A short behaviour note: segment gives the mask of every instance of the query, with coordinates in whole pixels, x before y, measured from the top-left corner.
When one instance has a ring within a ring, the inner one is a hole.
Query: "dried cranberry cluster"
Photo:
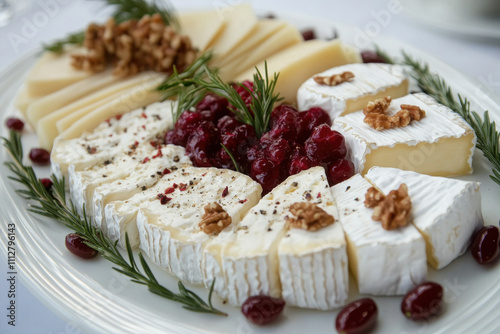
[[[330,185],[338,183],[352,176],[354,172],[353,164],[345,159],[346,148],[343,136],[330,128],[331,120],[328,114],[321,108],[314,108],[301,112],[288,105],[276,106],[271,115],[269,130],[259,139],[256,135],[253,127],[238,121],[230,109],[230,105],[226,99],[208,94],[197,106],[194,112],[186,111],[180,116],[173,129],[166,134],[166,143],[183,146],[195,166],[235,169],[232,159],[221,144],[225,146],[235,160],[240,171],[248,175],[261,184],[264,194],[270,191],[289,176],[309,168],[320,165],[326,169]],[[252,95],[238,85],[236,90],[248,106],[252,102]],[[253,84],[246,80],[244,85],[252,90]]]

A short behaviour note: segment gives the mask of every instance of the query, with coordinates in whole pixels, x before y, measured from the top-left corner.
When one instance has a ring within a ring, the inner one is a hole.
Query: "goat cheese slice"
[[[59,177],[66,177],[70,165],[74,165],[74,171],[80,171],[90,167],[104,162],[120,154],[129,150],[131,145],[137,145],[143,142],[149,141],[173,127],[172,114],[172,108],[176,108],[171,100],[166,102],[152,104],[144,109],[141,108],[114,118],[102,123],[91,132],[82,134],[79,138],[69,139],[56,139],[51,155],[51,167],[54,174]]]
[[[413,224],[421,233],[426,243],[427,255],[427,260],[432,267],[440,270],[466,251],[470,243],[472,235],[483,226],[483,220],[481,210],[480,188],[479,183],[440,177],[433,177],[412,172],[389,168],[372,167],[368,172],[365,177],[384,192],[398,188],[401,183],[405,183],[408,187],[408,191],[412,202]]]
[[[244,174],[224,169],[186,167],[175,172],[164,176],[154,187],[139,195],[141,199],[137,216],[137,226],[140,239],[140,247],[149,257],[152,261],[184,281],[199,284],[203,283],[202,268],[203,252],[206,244],[216,237],[203,231],[199,225],[205,213],[205,206],[212,203],[218,203],[231,218],[231,223],[218,234],[225,234],[232,233],[249,209],[259,201],[262,189],[260,185]],[[159,194],[169,197],[169,201],[163,202]]]
[[[348,180],[336,185],[331,188],[332,194],[336,200],[339,217],[346,236],[350,270],[357,280],[359,292],[376,295],[397,295],[404,294],[417,285],[425,281],[427,273],[426,254],[425,242],[416,228],[412,224],[393,230],[385,230],[380,222],[374,221],[371,217],[374,209],[365,208],[364,201],[366,192],[372,185],[360,175],[357,174]]]
[[[444,106],[439,104],[431,97],[422,93],[417,93],[393,100],[387,112],[391,116],[401,109],[400,104],[416,105],[426,112],[426,116],[419,121],[412,121],[408,126],[379,131],[374,129],[364,122],[364,113],[360,111],[336,118],[333,127],[345,137],[346,145],[349,149],[347,157],[354,163],[356,171],[364,175],[371,167],[376,166],[397,168],[435,176],[452,176],[472,173],[472,161],[476,140],[475,134],[471,127],[456,113]]]
[[[335,202],[322,167],[316,167],[309,170],[304,182],[310,194],[310,198],[306,196],[305,201],[314,203],[328,214],[334,217],[335,221],[332,225],[313,231],[297,228],[290,228],[283,239],[279,242],[278,250],[280,277],[282,292],[282,297],[288,305],[314,309],[327,310],[339,307],[345,304],[348,297],[348,263],[345,238],[342,226],[339,222]],[[289,216],[293,215],[288,211]]]
[[[382,64],[373,63],[367,64],[350,64],[333,68],[318,74],[304,82],[298,90],[297,99],[299,110],[306,110],[312,107],[320,107],[327,111],[333,120],[339,116],[363,109],[369,101],[388,96],[395,98],[401,97],[407,95],[409,91],[409,80],[403,67],[398,65]],[[347,71],[354,73],[354,78],[348,81],[335,86],[321,85],[314,80],[315,76],[319,76],[328,77],[346,72]]]
[[[131,165],[128,171],[128,176],[108,183],[104,183],[94,189],[92,201],[92,211],[95,225],[113,241],[118,240],[121,246],[125,246],[124,234],[113,226],[113,221],[107,222],[105,218],[105,207],[109,202],[127,200],[136,194],[146,190],[154,186],[163,175],[170,173],[178,169],[191,166],[191,162],[183,147],[174,145],[165,145],[160,149],[156,149],[148,156],[142,159],[138,159],[135,164]],[[134,247],[138,246],[139,239],[129,236],[131,245]],[[107,226],[111,226],[110,230]],[[150,145],[148,143],[143,145]]]

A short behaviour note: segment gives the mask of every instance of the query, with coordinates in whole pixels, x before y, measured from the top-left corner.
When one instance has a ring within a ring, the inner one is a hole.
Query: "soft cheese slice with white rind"
[[[405,183],[408,187],[408,191],[412,202],[412,208],[413,224],[420,232],[426,241],[427,259],[430,265],[437,269],[443,268],[466,251],[470,243],[471,237],[483,224],[479,183],[475,182],[470,182],[440,177],[433,177],[412,172],[389,168],[372,167],[368,172],[365,177],[385,193],[398,188],[401,183]]]
[[[55,141],[51,156],[51,162],[52,172],[59,177],[65,177],[67,173],[69,165],[74,165],[74,171],[80,171],[96,164],[102,163],[123,152],[127,152],[130,146],[139,144],[150,140],[158,135],[163,133],[173,126],[172,115],[172,108],[175,107],[173,102],[169,101],[153,104],[144,109],[138,109],[118,117],[112,118],[107,121],[102,123],[90,133],[85,133],[78,138],[66,140],[60,138]]]
[[[218,260],[217,247],[212,255],[212,260],[206,253],[205,264],[217,275],[217,267],[222,268],[220,277],[215,277],[219,280],[224,280],[224,284],[218,284],[217,280],[214,290],[233,305],[240,305],[250,296],[261,294],[277,297],[281,296],[280,270],[278,250],[279,244],[287,231],[286,216],[290,215],[289,208],[294,203],[312,200],[313,195],[310,189],[316,179],[314,175],[318,173],[316,169],[311,169],[289,177],[264,197],[257,205],[253,207],[240,224],[240,228],[236,231],[235,235],[225,240],[219,240],[220,248],[220,265]]]
[[[354,74],[354,78],[349,81],[335,86],[324,85],[318,84],[312,76],[300,86],[297,95],[297,99],[299,110],[306,110],[312,107],[320,107],[327,111],[332,119],[334,119],[339,116],[363,109],[367,104],[370,101],[387,96],[394,98],[398,98],[407,95],[409,91],[409,79],[403,67],[398,65],[382,64],[370,63],[372,64],[352,64],[336,67],[315,75],[319,76],[328,77],[349,71]]]
[[[126,200],[137,194],[150,188],[156,184],[162,175],[167,174],[181,168],[190,166],[191,162],[183,147],[174,145],[161,146],[161,155],[155,150],[152,156],[132,166],[128,169],[129,175],[125,178],[102,184],[95,189],[92,201],[93,207],[94,223],[107,235],[114,241],[118,240],[121,246],[125,246],[124,239],[119,230],[113,229],[108,233],[107,225],[104,220],[105,216],[105,208],[108,203],[115,201],[121,201]],[[134,246],[138,246],[138,238],[130,241]]]
[[[280,275],[282,290],[282,298],[286,301],[287,305],[313,309],[328,310],[344,305],[348,297],[348,263],[345,238],[342,226],[339,221],[335,203],[327,181],[323,167],[315,167],[307,171],[307,179],[300,182],[305,182],[312,197],[309,201],[313,203],[335,218],[335,223],[316,231],[312,231],[296,228],[290,228],[286,235],[281,241],[278,248]],[[289,212],[289,217],[294,216]]]
[[[188,167],[174,173],[166,175],[156,186],[146,193],[138,211],[137,222],[140,239],[140,248],[157,264],[181,279],[192,283],[199,284],[203,283],[202,268],[203,251],[207,243],[218,237],[205,233],[200,229],[199,224],[205,212],[203,207],[216,201],[232,218],[231,224],[218,234],[233,234],[240,222],[251,207],[259,201],[262,189],[259,184],[246,175],[229,170],[210,168],[200,168]],[[164,193],[165,189],[173,187],[179,185],[174,192],[166,195],[172,200],[163,205],[157,197],[158,193]],[[187,184],[187,188],[182,191],[181,183]],[[226,186],[228,190],[227,195],[223,194]]]
[[[379,131],[375,130],[363,121],[365,116],[362,111],[352,113],[336,118],[332,127],[344,136],[348,149],[348,157],[354,164],[357,172],[364,174],[373,166],[392,167],[435,176],[450,176],[468,174],[472,172],[472,160],[476,141],[476,137],[472,129],[459,115],[448,108],[437,103],[434,99],[423,93],[417,93],[393,100],[387,114],[392,115],[399,111],[401,104],[416,105],[426,112],[426,116],[419,121],[412,121],[408,126]]]
[[[338,214],[346,236],[349,261],[349,266],[358,283],[359,292],[374,295],[397,295],[404,294],[417,285],[425,281],[427,273],[426,252],[425,242],[416,228],[411,225],[393,230],[385,230],[381,223],[372,219],[373,209],[365,208],[364,201],[366,192],[372,185],[360,175],[357,174],[350,179],[332,187],[332,193],[337,203]]]
[[[137,146],[131,145],[128,152],[124,152],[102,163],[91,166],[80,171],[76,171],[74,165],[70,165],[68,171],[68,181],[70,189],[70,194],[73,204],[75,204],[81,215],[83,215],[83,207],[88,216],[93,216],[93,210],[92,201],[95,188],[101,185],[126,178],[134,168],[141,165],[153,156],[152,152],[156,151],[155,147],[148,142],[144,142]],[[155,170],[153,175],[156,179],[158,176]]]

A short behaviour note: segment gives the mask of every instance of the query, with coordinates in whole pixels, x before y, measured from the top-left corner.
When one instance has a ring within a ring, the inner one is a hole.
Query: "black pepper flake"
[[[351,187],[352,186],[347,186],[346,190],[344,191],[348,191]]]
[[[87,146],[87,148],[86,148],[88,153],[91,154],[95,154],[97,151],[96,147]]]
[[[358,201],[359,201],[359,198],[356,198],[353,200]]]
[[[273,210],[273,215],[277,214],[277,210]]]
[[[141,190],[142,188],[142,191],[144,191],[146,190],[146,186],[142,186]]]
[[[105,160],[103,164],[106,165],[108,165],[112,162],[110,160],[106,160],[106,162]]]
[[[191,179],[189,182],[190,187],[191,186],[195,184],[194,183]]]
[[[160,176],[164,174],[160,171],[157,171],[157,175],[161,175]]]
[[[297,187],[298,186],[298,182],[293,182],[292,185],[293,187]]]
[[[268,213],[264,210],[260,210],[260,212],[262,215],[266,215]]]
[[[311,200],[312,196],[308,191],[305,195],[305,199],[307,200]]]
[[[272,228],[268,228],[267,230],[268,232],[272,231]]]
[[[152,178],[155,178],[155,175],[153,174],[149,176]]]
[[[180,160],[179,156],[175,155],[177,156],[174,156],[173,161],[175,162],[179,162]]]
[[[108,176],[105,174],[103,174],[102,177],[105,178]]]

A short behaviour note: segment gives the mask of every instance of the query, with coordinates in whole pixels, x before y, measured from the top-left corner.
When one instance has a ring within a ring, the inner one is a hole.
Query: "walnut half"
[[[290,211],[295,217],[289,219],[290,226],[294,228],[300,228],[305,229],[311,231],[316,231],[322,228],[334,223],[334,217],[325,212],[325,211],[313,203],[307,202],[298,202],[290,205]]]
[[[397,190],[393,190],[386,196],[385,196],[373,187],[369,188],[365,196],[365,206],[369,208],[374,208],[372,216],[373,220],[382,222],[382,227],[387,230],[391,230],[408,225],[412,206],[411,200],[408,191],[407,185],[403,183]]]
[[[391,97],[387,97],[378,99],[374,101],[370,101],[363,110],[364,116],[365,114],[364,122],[379,131],[400,127],[404,127],[410,124],[412,120],[419,121],[425,117],[425,111],[417,106],[404,104],[400,105],[401,110],[392,116],[388,116],[386,112],[390,105],[391,101]]]
[[[339,74],[335,74],[331,76],[314,76],[313,78],[315,82],[321,85],[334,86],[336,86],[342,83],[349,81],[355,77],[353,73],[349,71],[344,72]]]
[[[211,235],[217,235],[226,227],[231,224],[232,220],[228,213],[217,203],[213,201],[213,203],[208,204],[204,207],[205,213],[202,217],[202,220],[199,224],[199,226],[204,233]]]

